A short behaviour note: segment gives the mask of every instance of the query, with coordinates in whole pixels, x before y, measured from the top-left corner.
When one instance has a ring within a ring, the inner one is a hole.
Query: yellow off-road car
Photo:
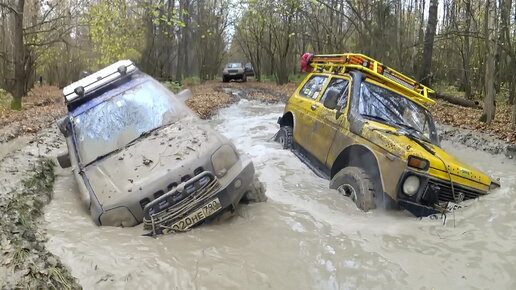
[[[369,57],[359,54],[341,54],[337,55],[304,55],[305,67],[309,67],[311,71],[289,99],[283,114],[278,121],[280,129],[275,138],[285,149],[291,149],[318,174],[331,180],[330,187],[353,199],[357,206],[364,211],[380,206],[391,208],[401,206],[417,216],[425,216],[445,211],[463,201],[486,195],[490,189],[499,187],[499,183],[478,170],[459,161],[440,147],[437,131],[431,114],[425,105],[435,102],[428,97],[432,90]]]

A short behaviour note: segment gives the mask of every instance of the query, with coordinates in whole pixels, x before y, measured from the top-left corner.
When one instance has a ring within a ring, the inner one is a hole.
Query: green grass
[[[297,83],[297,84],[301,82],[305,78],[307,74],[305,73],[301,73],[303,74],[293,74],[289,75],[289,82],[293,83]]]
[[[262,73],[260,82],[268,83],[271,82],[276,82],[276,77],[273,75],[269,75],[263,74]]]
[[[191,77],[188,77],[183,79],[182,82],[182,86],[186,86],[186,87],[194,85],[197,85],[201,83],[201,81],[199,77],[195,76]]]
[[[11,95],[4,90],[2,89],[0,89],[0,108],[5,108],[9,109],[10,107],[11,102],[12,98]]]
[[[198,76],[192,76],[194,77],[189,77],[185,78],[180,82],[172,81],[168,81],[162,82],[162,86],[163,85],[168,89],[174,92],[175,93],[177,93],[183,89],[183,88],[188,87],[202,83]]]

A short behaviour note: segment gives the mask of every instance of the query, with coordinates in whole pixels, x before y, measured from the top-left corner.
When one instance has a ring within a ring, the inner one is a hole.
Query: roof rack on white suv
[[[133,73],[136,69],[136,67],[132,61],[128,60],[121,60],[104,68],[73,83],[67,86],[62,90],[67,104],[84,97],[87,93],[107,85],[117,80],[126,75]]]

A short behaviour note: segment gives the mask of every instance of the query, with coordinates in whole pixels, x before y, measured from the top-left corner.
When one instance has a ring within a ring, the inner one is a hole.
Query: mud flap
[[[398,200],[398,203],[401,207],[405,209],[417,217],[426,217],[430,215],[437,214],[441,213],[441,212],[431,207],[426,206],[412,202],[404,200]]]
[[[67,168],[71,167],[71,162],[68,150],[67,152],[60,154],[57,157],[58,165],[59,163],[60,167],[64,169]]]

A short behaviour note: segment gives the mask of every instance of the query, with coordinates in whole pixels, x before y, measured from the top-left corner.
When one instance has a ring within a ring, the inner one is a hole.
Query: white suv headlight
[[[220,147],[212,156],[211,161],[212,159],[212,165],[214,169],[215,173],[219,178],[224,176],[229,169],[237,162],[239,158],[237,154],[233,148],[229,145],[225,144]]]

